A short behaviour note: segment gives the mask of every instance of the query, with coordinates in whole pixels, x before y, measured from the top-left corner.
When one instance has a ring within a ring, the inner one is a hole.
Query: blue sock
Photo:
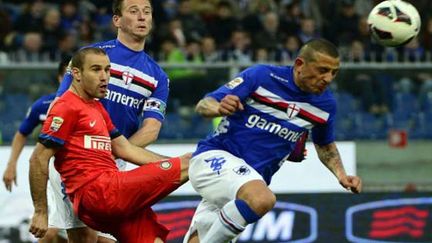
[[[249,224],[253,223],[259,220],[261,217],[254,212],[245,201],[240,199],[236,199],[235,202],[235,204],[240,213],[246,221]]]

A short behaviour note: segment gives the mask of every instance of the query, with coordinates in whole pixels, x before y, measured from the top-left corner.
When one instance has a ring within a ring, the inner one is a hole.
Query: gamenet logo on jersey
[[[93,149],[102,150],[111,151],[111,141],[110,137],[103,136],[89,135],[84,135],[84,148],[89,149]]]
[[[385,243],[390,242],[395,243],[399,242],[410,243],[419,243],[432,242],[432,225],[430,220],[432,209],[432,197],[426,198],[412,198],[392,199],[372,202],[360,204],[350,207],[347,211],[345,216],[346,220],[346,237],[350,242],[369,243]]]
[[[313,242],[317,239],[318,233],[318,218],[316,210],[310,207],[293,203],[281,202],[277,202],[273,210],[269,212],[256,223],[248,226],[240,236],[237,242],[279,242],[289,242],[304,243]],[[153,208],[156,212],[161,223],[167,226],[171,231],[166,239],[173,243],[181,242],[189,227],[193,214],[200,201],[178,201],[176,202],[157,203]]]
[[[246,124],[245,125],[246,127],[251,128],[257,127],[258,128],[269,132],[279,136],[280,137],[284,139],[292,142],[296,142],[299,139],[303,132],[296,132],[291,130],[276,123],[267,121],[267,120],[259,116],[254,114],[249,116]]]
[[[126,106],[132,107],[137,109],[143,104],[144,100],[145,99],[137,99],[133,97],[117,92],[110,90],[109,89],[105,97],[105,98],[114,102],[122,104]]]

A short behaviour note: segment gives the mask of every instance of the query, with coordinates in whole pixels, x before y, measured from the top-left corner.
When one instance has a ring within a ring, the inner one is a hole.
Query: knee
[[[252,210],[260,216],[262,216],[272,209],[276,202],[276,197],[273,193],[263,182],[259,181],[253,181],[244,185],[239,191],[237,197],[245,201]]]
[[[271,210],[274,206],[276,202],[276,196],[271,192],[269,191],[260,195],[255,195],[248,201],[247,202],[252,209],[258,214],[262,216]]]

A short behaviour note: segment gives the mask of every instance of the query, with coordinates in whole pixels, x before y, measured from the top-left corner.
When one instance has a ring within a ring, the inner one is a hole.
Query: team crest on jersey
[[[242,165],[242,166],[237,167],[232,170],[236,173],[236,174],[241,175],[241,176],[250,174],[251,171],[250,170],[247,166]]]
[[[166,107],[166,103],[161,100],[154,98],[150,98],[146,100],[144,106],[144,111],[152,111],[157,112],[163,115],[164,113],[165,115]]]
[[[160,168],[162,168],[164,170],[168,170],[172,167],[172,163],[169,161],[164,161],[160,163]]]
[[[291,119],[297,116],[297,115],[300,111],[300,106],[294,103],[288,103],[287,110],[287,114],[289,119]]]
[[[230,89],[233,89],[239,85],[244,81],[243,78],[239,77],[236,78],[227,83],[225,86]]]
[[[64,121],[64,119],[60,117],[54,117],[52,120],[50,127],[50,130],[56,132],[59,130]]]
[[[134,76],[131,72],[127,71],[123,71],[125,72],[122,72],[122,78],[126,85],[133,81]]]

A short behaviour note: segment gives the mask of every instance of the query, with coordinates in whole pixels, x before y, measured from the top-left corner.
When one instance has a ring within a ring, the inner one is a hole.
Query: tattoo
[[[345,172],[340,155],[335,144],[331,142],[331,144],[323,146],[315,145],[318,155],[323,164],[334,174],[335,174],[338,179],[341,175],[346,173]]]

